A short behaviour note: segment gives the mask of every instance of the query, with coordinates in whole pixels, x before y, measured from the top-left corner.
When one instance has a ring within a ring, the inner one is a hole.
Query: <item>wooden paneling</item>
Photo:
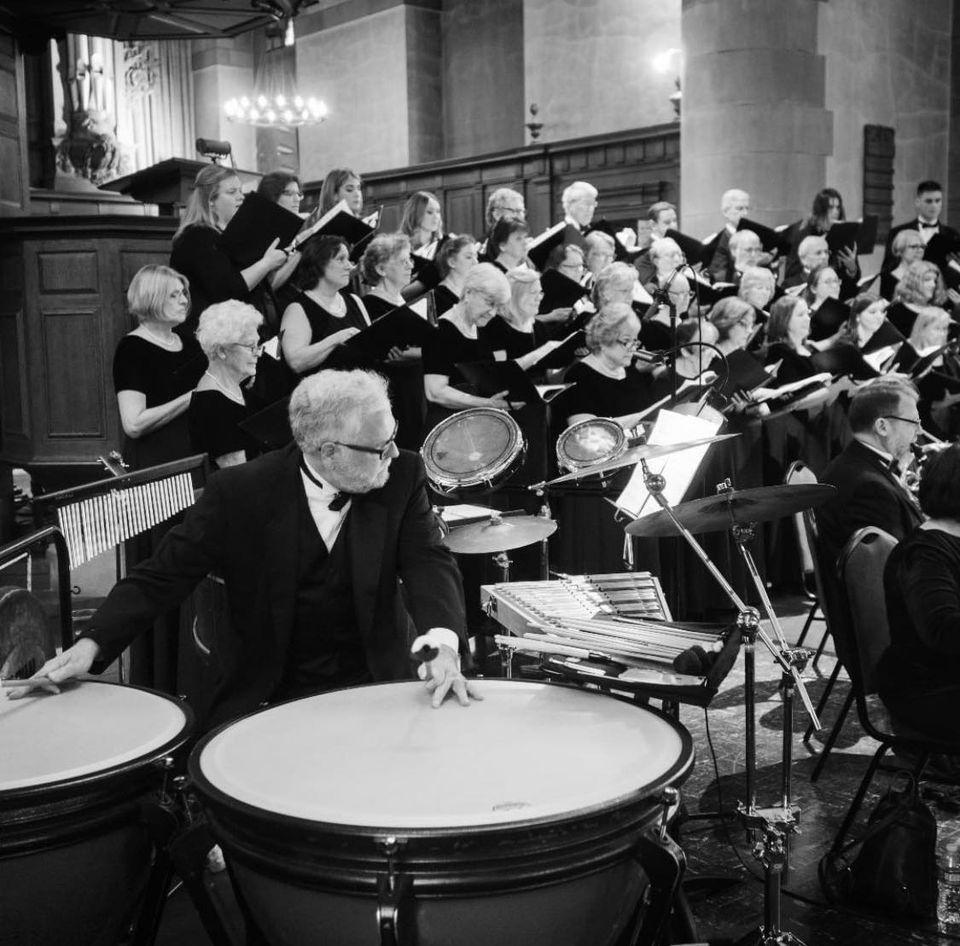
[[[0,214],[16,215],[28,212],[29,204],[27,169],[27,154],[23,63],[16,44],[11,35],[0,30]]]
[[[99,341],[102,313],[99,305],[95,303],[87,305],[45,310],[42,316],[42,335],[46,414],[46,437],[52,439],[86,439],[103,440],[106,436],[106,384],[90,382],[104,380],[103,353]]]
[[[878,218],[877,244],[883,245],[892,226],[893,204],[895,143],[895,130],[889,127],[874,125],[864,125],[863,188],[863,214],[875,214]]]
[[[90,462],[122,444],[111,372],[113,353],[120,338],[132,328],[124,294],[135,271],[149,263],[168,264],[170,241],[177,222],[171,218],[112,216],[70,217],[32,217],[0,219],[0,271],[5,283],[24,288],[0,294],[0,389],[3,399],[3,432],[0,460],[27,467]]]
[[[524,194],[531,228],[536,233],[561,218],[560,196],[565,186],[577,179],[587,179],[601,191],[597,213],[616,225],[632,225],[655,200],[679,201],[679,126],[672,124],[652,128],[516,149],[511,151],[465,159],[445,161],[363,175],[365,202],[369,208],[384,205],[383,230],[396,229],[406,197],[418,190],[433,191],[441,202],[446,230],[484,234],[484,210],[489,192],[506,185]],[[315,203],[322,182],[311,182],[304,187],[310,203]]]

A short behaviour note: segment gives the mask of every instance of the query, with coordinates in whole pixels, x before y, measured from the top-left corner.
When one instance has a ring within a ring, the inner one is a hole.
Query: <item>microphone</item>
[[[638,350],[632,355],[633,359],[646,364],[657,365],[663,365],[666,361],[666,355],[662,352],[649,352],[642,350]]]

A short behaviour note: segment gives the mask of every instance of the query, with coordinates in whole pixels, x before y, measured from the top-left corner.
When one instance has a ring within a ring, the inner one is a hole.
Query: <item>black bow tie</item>
[[[353,498],[355,494],[343,491],[335,491],[328,503],[328,508],[333,511],[339,511]],[[330,488],[326,487],[314,474],[302,456],[300,462],[300,467],[305,476],[315,485],[323,491],[325,501],[330,492]]]
[[[921,230],[926,229],[937,229],[939,226],[939,222],[927,223],[919,220],[919,227]]]
[[[902,468],[896,459],[892,459],[889,463],[888,468],[891,474],[899,480],[902,476],[903,472]]]

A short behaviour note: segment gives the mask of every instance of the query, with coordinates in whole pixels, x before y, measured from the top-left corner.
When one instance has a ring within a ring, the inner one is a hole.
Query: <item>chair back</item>
[[[796,533],[804,587],[809,587],[810,582],[815,580],[813,555],[804,520],[804,515],[801,511],[793,516]],[[798,485],[817,484],[818,480],[814,472],[801,461],[797,460],[790,464],[783,481],[785,485]]]
[[[838,565],[842,583],[849,606],[850,629],[853,646],[854,666],[847,668],[859,696],[865,696],[876,692],[876,672],[880,658],[890,641],[883,580],[884,571],[888,558],[898,541],[893,536],[875,527],[859,529],[850,539],[841,554]]]

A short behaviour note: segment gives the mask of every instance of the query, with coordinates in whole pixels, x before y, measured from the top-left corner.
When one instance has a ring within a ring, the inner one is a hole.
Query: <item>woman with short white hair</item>
[[[543,297],[539,273],[529,268],[520,266],[508,271],[506,275],[510,288],[510,300],[488,324],[481,329],[481,336],[498,360],[516,360],[519,366],[526,371],[532,368],[561,342],[548,340],[545,326],[537,320],[540,303]]]
[[[191,450],[185,416],[192,392],[204,371],[206,358],[193,337],[183,338],[174,331],[187,317],[190,304],[189,282],[185,276],[166,266],[148,264],[134,275],[127,292],[128,308],[139,324],[119,342],[113,359],[113,377],[122,429],[125,436],[123,455],[129,466],[137,469],[190,456]]]
[[[261,348],[258,332],[263,320],[259,312],[250,305],[235,299],[211,305],[201,314],[196,336],[208,360],[208,366],[191,398],[188,413],[188,423],[192,448],[195,452],[207,454],[214,469],[238,465],[260,454],[259,444],[239,426],[256,411],[248,404],[240,385],[255,375]]]

